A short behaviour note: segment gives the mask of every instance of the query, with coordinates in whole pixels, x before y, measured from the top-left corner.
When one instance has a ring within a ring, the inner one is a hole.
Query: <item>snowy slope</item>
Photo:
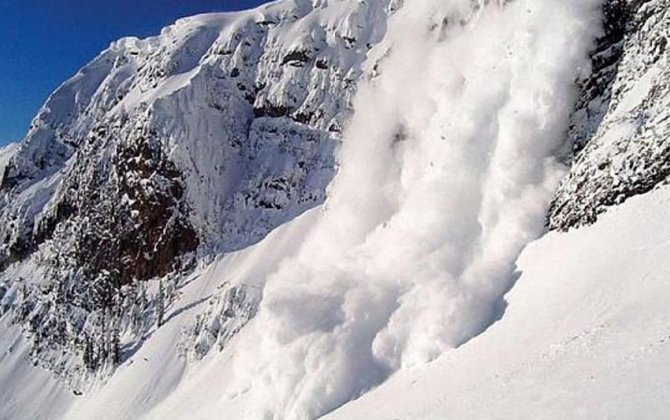
[[[670,311],[667,304],[670,299],[670,261],[667,257],[670,250],[670,191],[667,187],[631,199],[623,205],[612,209],[595,225],[564,234],[552,233],[528,246],[519,259],[520,278],[506,298],[508,306],[504,317],[483,334],[426,366],[401,372],[373,391],[326,417],[330,419],[537,419],[630,419],[667,419],[670,396]]]
[[[71,391],[57,378],[47,371],[32,365],[30,354],[30,344],[23,336],[20,328],[8,324],[7,319],[3,319],[0,323],[0,382],[0,419],[32,419],[41,418],[50,419],[62,418],[69,403],[74,397]]]
[[[400,371],[381,386],[334,412],[329,418],[357,419],[378,418],[420,419],[441,418],[502,419],[523,418],[665,418],[670,387],[666,373],[670,362],[670,314],[667,310],[670,288],[665,280],[670,273],[667,257],[670,233],[666,220],[670,203],[670,190],[666,188],[635,198],[609,212],[597,224],[568,233],[552,233],[530,245],[519,258],[520,277],[506,299],[508,307],[503,318],[478,337],[425,366]],[[228,378],[225,353],[209,358],[184,373],[180,362],[169,363],[179,327],[204,303],[197,299],[214,291],[216,282],[195,280],[184,289],[184,299],[170,311],[178,314],[149,348],[141,348],[105,388],[85,397],[79,397],[69,413],[72,418],[121,418],[123,413],[141,414],[144,400],[164,397],[160,390],[178,389],[147,418],[215,418],[239,408],[239,397],[222,398],[220,390]],[[276,259],[300,237],[318,215],[312,212],[269,236],[263,243],[220,261],[200,276],[230,281],[249,269],[257,275],[273,268],[272,253]],[[55,415],[59,409],[58,404],[50,406]],[[260,255],[266,264],[257,266]],[[206,405],[219,400],[219,406]]]
[[[119,366],[112,378],[83,395],[77,395],[46,371],[32,366],[28,355],[29,347],[15,326],[2,325],[0,365],[1,418],[99,418],[103,419],[122,418],[136,418],[170,395],[181,382],[188,383],[194,372],[209,372],[211,364],[201,364],[182,356],[191,343],[184,330],[193,325],[197,316],[216,306],[219,297],[244,280],[242,287],[254,293],[255,283],[260,282],[269,272],[276,270],[278,262],[290,255],[290,250],[298,248],[298,243],[317,218],[319,211],[311,211],[273,232],[261,242],[244,250],[225,255],[208,265],[198,269],[186,279],[177,291],[178,299],[166,309],[166,321],[159,331],[151,331],[148,341],[137,346]],[[215,385],[197,391],[200,398],[215,399],[208,391],[217,392]],[[216,372],[216,383],[224,376],[229,366],[217,363],[220,367]],[[172,414],[173,418],[186,415],[193,408],[175,397],[184,411],[181,415]]]
[[[535,418],[665,418],[670,389],[666,372],[670,363],[670,313],[667,309],[670,287],[665,280],[670,273],[667,255],[670,244],[670,228],[667,223],[670,189],[662,188],[647,195],[636,197],[609,212],[595,225],[567,233],[551,233],[527,247],[518,261],[519,279],[505,298],[508,305],[504,317],[481,335],[426,365],[399,371],[385,383],[326,417],[347,419],[388,418],[410,419],[449,418],[490,419]],[[230,379],[230,352],[216,353],[184,370],[180,362],[171,359],[178,327],[168,324],[163,335],[154,337],[150,346],[141,348],[104,389],[78,400],[69,413],[72,418],[100,417],[117,418],[144,413],[147,401],[162,398],[166,389],[173,392],[145,417],[150,418],[199,418],[236,417],[247,403],[245,394],[227,395],[222,392]],[[231,281],[244,272],[254,278],[275,265],[318,217],[313,211],[274,233],[258,245],[222,260],[201,275],[207,281],[195,280],[185,288],[183,301],[174,307],[175,321],[198,309],[198,297],[209,295],[218,281]]]

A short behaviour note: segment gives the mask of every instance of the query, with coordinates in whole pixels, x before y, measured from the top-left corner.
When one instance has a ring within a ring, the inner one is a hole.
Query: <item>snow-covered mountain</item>
[[[668,162],[670,6],[668,0],[282,0],[245,12],[201,15],[183,19],[149,39],[125,38],[114,43],[52,94],[35,118],[25,139],[0,151],[0,418],[315,418],[330,413],[336,418],[468,418],[663,417],[668,385],[661,372],[668,363],[663,298],[670,290],[664,283]]]
[[[117,336],[119,325],[108,331],[108,319],[90,316],[111,307],[132,307],[133,319],[127,319],[127,308],[111,315],[140,337],[151,324],[142,313],[157,311],[133,282],[172,275],[225,252],[241,249],[258,241],[273,229],[324,200],[326,187],[334,172],[334,149],[344,121],[351,112],[350,100],[369,50],[384,37],[384,24],[366,25],[367,20],[384,23],[395,5],[375,3],[374,7],[357,1],[339,2],[327,8],[302,1],[273,4],[250,12],[206,15],[180,20],[157,36],[146,40],[124,39],[116,42],[52,94],[32,124],[31,130],[3,167],[0,235],[3,239],[0,260],[8,286],[15,290],[25,280],[25,298],[9,294],[14,306],[27,306],[17,322],[59,326],[63,333],[33,334],[36,348],[62,346],[66,349],[94,347],[83,362],[90,370],[123,357],[116,342],[96,345],[98,334]],[[51,368],[63,362],[61,356],[35,354]],[[57,300],[70,307],[61,314],[52,302]],[[34,312],[34,304],[44,308]]]

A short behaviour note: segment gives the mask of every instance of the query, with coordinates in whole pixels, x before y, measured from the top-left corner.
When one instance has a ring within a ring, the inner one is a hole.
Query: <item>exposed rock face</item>
[[[630,196],[646,192],[667,179],[670,173],[670,52],[667,47],[670,36],[670,3],[666,0],[613,0],[605,4],[605,33],[592,57],[593,74],[581,82],[582,92],[569,134],[574,146],[575,155],[569,175],[562,183],[550,207],[549,228],[563,230],[593,222],[609,206],[621,203]]]

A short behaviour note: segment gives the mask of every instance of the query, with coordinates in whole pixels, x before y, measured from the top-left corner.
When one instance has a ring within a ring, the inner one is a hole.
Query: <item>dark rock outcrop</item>
[[[569,137],[574,147],[574,156],[569,174],[562,182],[549,208],[548,224],[551,229],[564,230],[591,223],[610,206],[621,203],[632,196],[646,192],[665,181],[670,175],[670,67],[670,55],[666,47],[670,36],[670,3],[666,0],[611,0],[605,4],[605,32],[592,55],[593,73],[580,83],[581,95],[572,120]]]

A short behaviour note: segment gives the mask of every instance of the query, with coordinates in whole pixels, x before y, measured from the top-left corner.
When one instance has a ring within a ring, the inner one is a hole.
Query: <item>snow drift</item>
[[[550,1],[484,2],[442,1],[408,1],[391,21],[384,45],[388,52],[380,61],[380,75],[361,88],[354,103],[355,115],[345,133],[338,174],[331,185],[323,213],[294,258],[288,259],[267,279],[259,312],[239,341],[234,363],[239,384],[230,392],[251,392],[248,414],[252,417],[313,418],[329,411],[384,380],[393,371],[430,360],[474,336],[496,319],[504,308],[503,295],[513,283],[516,259],[523,246],[543,232],[546,206],[565,168],[555,159],[560,152],[574,98],[573,80],[587,65],[587,53],[598,28],[598,1]]]

